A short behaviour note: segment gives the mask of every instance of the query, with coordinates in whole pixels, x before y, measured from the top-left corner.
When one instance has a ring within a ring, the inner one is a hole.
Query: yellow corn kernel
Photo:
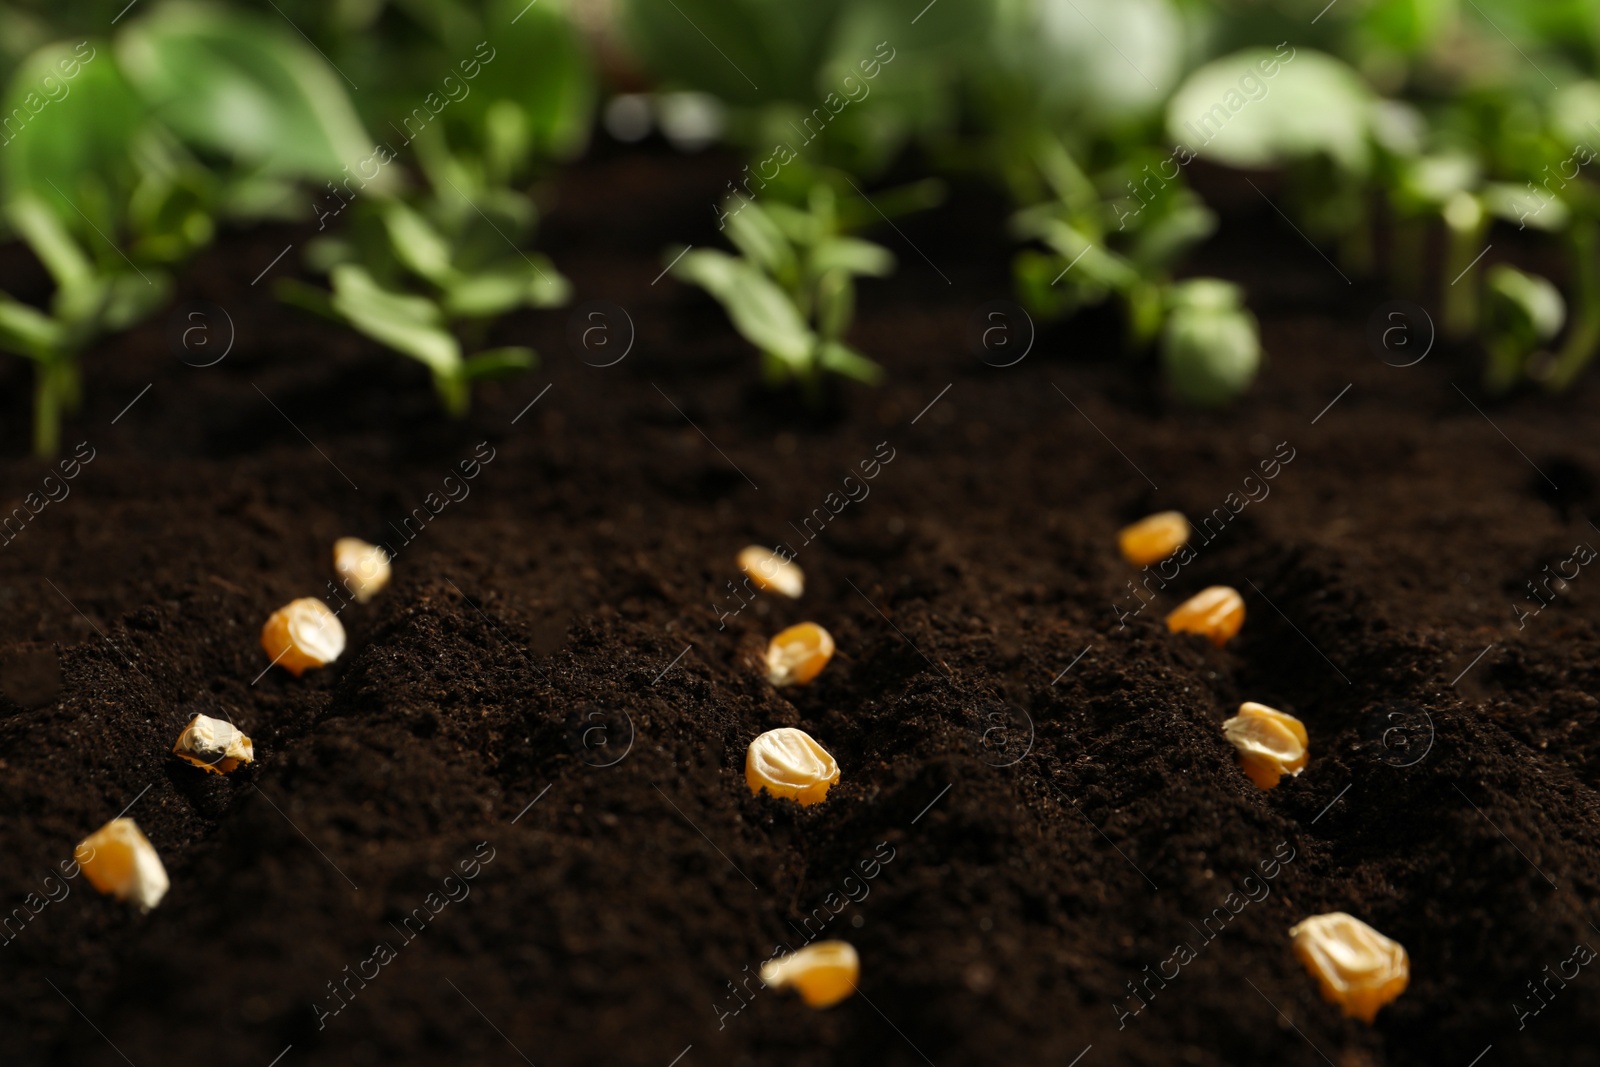
[[[1239,709],[1239,714],[1223,723],[1224,736],[1238,750],[1241,767],[1259,788],[1268,789],[1275,787],[1283,774],[1296,775],[1306,766],[1308,758],[1308,737],[1304,724],[1294,717],[1256,702],[1244,702]]]
[[[351,537],[343,537],[334,542],[334,567],[344,585],[360,603],[366,603],[388,583],[391,571],[387,550],[382,547]]]
[[[1211,586],[1181,604],[1165,618],[1170,632],[1189,632],[1203,635],[1220,649],[1241,630],[1245,612],[1243,599],[1235,589],[1225,586]]]
[[[79,867],[98,891],[115,896],[119,900],[132,900],[145,912],[157,905],[168,890],[170,883],[164,868],[152,845],[131,818],[118,818],[109,822],[78,844],[74,854]]]
[[[1372,1024],[1378,1009],[1397,998],[1407,987],[1409,979],[1409,959],[1404,947],[1357,919],[1341,911],[1309,917],[1289,930],[1294,954],[1318,981],[1325,1001],[1340,1004],[1343,1014]]]
[[[859,958],[853,947],[846,942],[834,940],[817,942],[787,956],[766,962],[760,969],[760,979],[764,986],[777,989],[793,988],[809,1006],[819,1008],[828,1007],[847,998],[855,991],[859,972]]]
[[[764,789],[776,796],[792,798],[805,807],[823,800],[841,774],[836,761],[818,742],[802,730],[786,727],[765,732],[754,739],[747,750],[745,777],[752,794],[758,794]]]
[[[175,755],[211,773],[228,774],[239,766],[253,761],[253,742],[229,722],[197,714],[179,737],[172,751]]]
[[[737,557],[738,565],[755,583],[758,588],[775,592],[793,599],[801,598],[804,590],[804,574],[797,565],[765,548],[753,545],[742,550]]]
[[[1166,511],[1153,514],[1122,529],[1118,536],[1120,549],[1125,559],[1134,566],[1144,566],[1162,561],[1171,555],[1188,540],[1191,530],[1189,522],[1180,511]]]
[[[786,629],[770,640],[766,656],[769,682],[776,687],[807,684],[815,678],[832,657],[835,647],[832,637],[826,630],[814,623],[802,623]]]
[[[344,630],[336,615],[319,599],[306,597],[297,599],[270,615],[261,633],[261,645],[272,661],[299,677],[306,669],[324,666],[337,658],[344,651],[346,640]]]

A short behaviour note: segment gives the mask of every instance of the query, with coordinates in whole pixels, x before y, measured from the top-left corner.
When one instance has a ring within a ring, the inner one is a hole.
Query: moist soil
[[[579,308],[513,316],[489,340],[536,345],[542,365],[525,379],[481,387],[465,421],[442,417],[420,367],[272,299],[271,280],[296,273],[310,225],[230,233],[181,276],[172,312],[93,351],[65,450],[94,457],[63,484],[27,456],[29,376],[20,360],[4,367],[5,506],[67,486],[0,549],[0,888],[9,917],[0,965],[0,1061],[9,1065],[744,1064],[1590,1064],[1600,1000],[1595,899],[1600,882],[1600,582],[1577,545],[1600,545],[1595,380],[1562,397],[1483,398],[1474,353],[1441,343],[1408,368],[1375,358],[1367,320],[1396,293],[1346,280],[1249,190],[1200,174],[1229,221],[1194,268],[1243,281],[1270,357],[1248,397],[1218,414],[1173,405],[1148,361],[1124,355],[1109,311],[1043,329],[1024,360],[1001,369],[973,354],[987,303],[1010,295],[1003,203],[976,190],[876,234],[901,261],[893,280],[864,285],[853,341],[888,367],[884,386],[838,385],[817,406],[761,386],[757,358],[705,296],[659,275],[669,243],[716,244],[712,203],[736,160],[599,151],[551,185],[540,243],[575,283]],[[1358,915],[1410,952],[1411,986],[1370,1025],[1341,1017],[1289,951],[1289,926],[1332,910]],[[126,808],[161,853],[173,888],[148,915],[60,875],[79,840]],[[742,773],[748,742],[780,725],[806,729],[838,758],[840,783],[815,807],[750,794]],[[1243,776],[1219,727],[1247,699],[1294,713],[1308,726],[1310,766],[1266,792]],[[762,960],[820,938],[848,939],[861,956],[859,995],[819,1012],[753,978]],[[336,664],[298,678],[268,666],[257,636],[271,610],[306,595],[338,607],[349,645]],[[1119,526],[1167,507],[1213,518],[1178,574],[1139,597],[1115,546]],[[761,668],[768,636],[803,619],[830,629],[839,652],[813,685],[775,691]],[[170,758],[178,732],[197,713],[229,718],[254,738],[256,762],[224,779]],[[1227,649],[1165,630],[1164,613],[1211,583],[1241,589],[1249,617]],[[395,550],[391,586],[364,606],[335,596],[329,546],[349,534]],[[795,550],[807,584],[798,602],[738,586],[737,550],[782,541]],[[44,276],[15,248],[0,258],[3,288],[42,301]]]

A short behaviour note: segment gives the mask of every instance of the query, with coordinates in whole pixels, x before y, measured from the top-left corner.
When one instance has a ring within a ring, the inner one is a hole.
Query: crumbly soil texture
[[[852,340],[887,366],[886,385],[830,387],[819,404],[762,386],[756,357],[706,296],[660,275],[671,242],[717,243],[712,206],[736,160],[597,152],[549,187],[540,242],[576,285],[575,307],[512,317],[487,342],[534,344],[542,362],[527,378],[481,387],[466,420],[442,416],[421,367],[273,300],[272,280],[297,273],[310,225],[231,233],[182,275],[171,312],[87,354],[85,406],[66,425],[72,477],[27,458],[30,378],[21,360],[3,367],[4,506],[24,508],[0,546],[0,1062],[10,1065],[813,1065],[1592,1064],[1600,939],[1600,577],[1599,382],[1560,396],[1483,397],[1474,352],[1438,341],[1420,362],[1375,355],[1368,325],[1396,293],[1345,279],[1252,194],[1216,193],[1229,223],[1194,268],[1242,281],[1261,320],[1268,362],[1249,396],[1220,413],[1175,406],[1148,359],[1125,354],[1110,311],[1036,328],[991,305],[1010,296],[1003,204],[976,189],[876,234],[900,259],[894,279],[865,284]],[[1358,916],[1408,950],[1411,986],[1370,1025],[1340,1016],[1290,952],[1289,927],[1334,910]],[[172,890],[146,915],[67,875],[76,842],[125,810],[160,851]],[[803,728],[838,758],[840,783],[813,807],[749,792],[742,771],[751,739],[781,725]],[[1310,765],[1269,792],[1250,784],[1219,727],[1247,699],[1298,715],[1310,731]],[[349,645],[335,664],[297,678],[267,664],[258,633],[270,611],[307,595],[337,608]],[[762,961],[821,939],[848,940],[862,961],[857,995],[821,1011],[756,979]],[[1115,550],[1121,525],[1171,507],[1197,521],[1190,559],[1165,575],[1130,568]],[[828,628],[839,651],[813,685],[774,690],[761,663],[771,634],[806,619]],[[194,714],[230,719],[254,739],[255,763],[223,778],[169,756]],[[1241,590],[1248,619],[1225,650],[1163,625],[1179,600],[1215,583]],[[391,546],[394,581],[369,604],[345,603],[332,588],[331,543],[347,535]],[[733,557],[750,543],[790,546],[807,582],[798,601],[744,587]],[[45,276],[17,249],[0,256],[0,287],[42,302]]]

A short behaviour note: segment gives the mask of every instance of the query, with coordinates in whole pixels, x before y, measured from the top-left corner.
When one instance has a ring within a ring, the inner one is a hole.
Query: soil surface
[[[1574,946],[1600,946],[1599,580],[1575,546],[1600,544],[1600,384],[1494,403],[1479,394],[1474,356],[1441,343],[1413,367],[1386,366],[1368,345],[1368,318],[1396,294],[1342,276],[1249,190],[1212,189],[1229,222],[1194,267],[1247,285],[1270,359],[1249,397],[1220,414],[1175,407],[1148,364],[1122,354],[1109,311],[1044,330],[1020,364],[990,367],[970,347],[986,304],[1010,297],[1002,202],[975,191],[876,234],[901,261],[895,278],[863,287],[854,342],[889,368],[884,387],[841,386],[818,411],[761,389],[756,358],[705,296],[659,275],[668,243],[715,244],[712,200],[739,168],[731,157],[598,153],[554,184],[540,241],[586,301],[619,306],[524,314],[501,324],[492,341],[533,343],[543,362],[528,378],[482,388],[462,423],[441,416],[420,367],[273,300],[270,280],[295,273],[311,225],[231,233],[182,275],[174,311],[88,356],[86,402],[64,437],[91,459],[63,484],[27,455],[29,370],[15,359],[2,367],[5,508],[51,486],[57,496],[0,548],[0,896],[10,916],[0,954],[0,1062],[10,1065],[545,1065],[1388,1064],[1591,1064],[1600,977]],[[1411,955],[1411,987],[1370,1025],[1341,1018],[1290,953],[1286,929],[1308,915],[1344,910],[1400,941]],[[60,875],[77,841],[126,808],[160,852],[173,888],[147,916]],[[815,808],[751,794],[742,779],[746,745],[762,730],[801,726],[837,756],[841,783]],[[1304,719],[1312,742],[1306,772],[1263,793],[1238,768],[1219,726],[1246,699]],[[1114,539],[1122,524],[1166,507],[1213,518],[1189,561],[1142,612]],[[859,995],[822,1012],[753,980],[761,961],[820,936],[848,939],[862,958]],[[271,610],[306,595],[338,607],[350,644],[336,664],[298,679],[268,666],[257,636]],[[812,686],[775,691],[760,666],[767,637],[802,619],[830,629],[839,653]],[[224,779],[170,758],[177,733],[197,713],[229,718],[254,738],[256,763]],[[1166,631],[1162,617],[1185,596],[1217,582],[1243,591],[1249,617],[1227,650]],[[350,534],[392,546],[394,582],[370,604],[345,604],[331,591],[331,542]],[[784,541],[799,552],[805,597],[733,597],[739,548]],[[42,300],[44,276],[15,248],[0,255],[0,288]]]

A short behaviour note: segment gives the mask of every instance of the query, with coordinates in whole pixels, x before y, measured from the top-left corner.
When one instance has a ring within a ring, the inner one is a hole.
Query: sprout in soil
[[[491,183],[485,167],[452,154],[439,138],[425,135],[416,142],[432,192],[411,202],[399,197],[374,198],[359,206],[348,237],[320,239],[307,253],[314,266],[328,271],[332,293],[287,278],[277,284],[279,299],[339,319],[374,340],[427,366],[443,408],[455,417],[468,411],[472,383],[520,374],[533,366],[537,355],[527,346],[481,348],[493,320],[520,307],[551,308],[567,301],[571,287],[549,260],[514,243],[531,232],[537,214],[531,198],[506,186]]]
[[[882,367],[843,341],[853,318],[856,276],[883,277],[895,267],[893,255],[877,244],[845,234],[833,188],[821,181],[811,186],[804,210],[779,202],[764,204],[736,195],[725,205],[723,217],[727,236],[741,254],[737,257],[712,248],[666,254],[675,277],[705,289],[722,304],[736,330],[762,352],[764,378],[773,386],[792,379],[815,398],[825,371],[873,384],[882,379]]]
[[[34,451],[41,458],[52,458],[59,449],[62,413],[76,410],[81,398],[80,354],[102,335],[127,328],[147,316],[166,300],[169,288],[165,275],[151,267],[141,276],[137,271],[93,260],[81,249],[57,215],[39,199],[24,197],[12,202],[9,219],[50,273],[57,287],[48,315],[0,292],[0,347],[35,362]]]
[[[1162,336],[1161,361],[1171,386],[1182,399],[1198,406],[1219,406],[1245,390],[1252,383],[1261,362],[1261,349],[1256,320],[1244,306],[1242,292],[1236,285],[1216,279],[1196,278],[1174,285],[1170,291],[1170,309]]]
[[[1530,358],[1559,333],[1566,319],[1566,307],[1558,289],[1544,277],[1523,272],[1504,264],[1498,264],[1488,272],[1485,297],[1483,337],[1489,356],[1483,384],[1490,393],[1501,393],[1511,388],[1529,369]]]

